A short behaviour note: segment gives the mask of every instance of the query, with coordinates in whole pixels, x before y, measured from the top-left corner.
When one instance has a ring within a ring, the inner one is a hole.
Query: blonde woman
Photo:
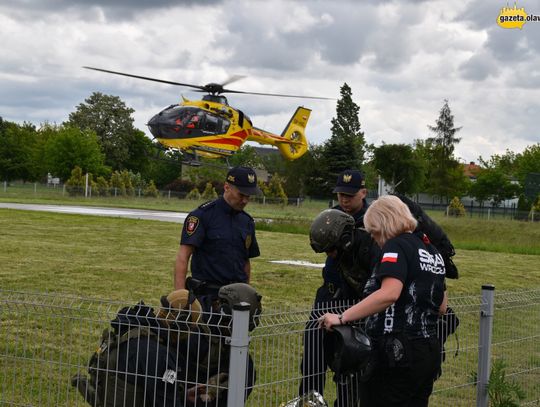
[[[375,371],[362,390],[361,405],[372,406],[427,406],[435,378],[440,366],[440,347],[436,332],[437,319],[446,309],[445,278],[445,266],[441,255],[423,234],[414,232],[417,222],[406,205],[396,196],[383,196],[372,203],[364,216],[364,226],[381,248],[381,256],[365,290],[365,298],[339,315],[327,313],[318,320],[321,326],[330,331],[333,326],[366,319],[366,331],[372,339],[378,362]]]

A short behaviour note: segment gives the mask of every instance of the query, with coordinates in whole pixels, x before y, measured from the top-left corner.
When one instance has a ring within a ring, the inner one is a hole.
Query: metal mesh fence
[[[74,375],[87,372],[89,359],[100,345],[103,329],[108,328],[120,309],[130,304],[56,294],[31,293],[0,290],[0,405],[19,406],[85,406],[84,397],[70,384]],[[313,322],[319,313],[311,310],[286,308],[279,310],[265,310],[256,329],[250,335],[247,369],[247,406],[277,406],[298,396],[303,377],[301,367],[304,350],[318,328]],[[192,325],[178,326],[180,332],[186,335],[180,357],[170,365],[179,372],[176,377],[168,377],[173,387],[166,386],[167,377],[159,372],[148,373],[149,355],[145,358],[138,347],[141,338],[129,343],[136,348],[135,359],[145,361],[146,374],[133,374],[145,383],[147,405],[188,405],[189,395],[188,388],[208,389],[208,398],[197,398],[195,405],[227,405],[227,381],[216,373],[229,373],[230,319],[209,313],[210,323],[205,331]],[[538,405],[540,401],[540,290],[496,294],[492,348],[492,360],[504,360],[508,379],[523,389],[525,396],[520,405]],[[436,382],[430,405],[439,406],[470,406],[475,404],[479,348],[479,317],[482,300],[479,295],[450,298],[450,304],[460,319],[456,334],[450,335],[445,345],[442,375]],[[353,381],[335,383],[331,371],[325,371],[324,395],[330,406],[339,395],[346,394],[355,399]],[[168,392],[174,401],[170,404],[156,395]],[[330,304],[328,309],[340,310],[345,304]],[[124,371],[116,361],[116,377]],[[125,402],[126,398],[112,405],[138,405]],[[314,357],[308,363],[315,364],[321,361]],[[338,406],[347,405],[340,399]]]

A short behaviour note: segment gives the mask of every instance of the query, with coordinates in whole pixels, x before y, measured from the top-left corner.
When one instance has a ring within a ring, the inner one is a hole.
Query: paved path
[[[132,209],[114,208],[79,206],[55,205],[28,204],[10,203],[4,203],[0,202],[0,208],[6,208],[24,210],[40,211],[77,214],[116,217],[123,217],[140,219],[166,221],[169,222],[183,223],[188,213],[164,211],[159,211]]]

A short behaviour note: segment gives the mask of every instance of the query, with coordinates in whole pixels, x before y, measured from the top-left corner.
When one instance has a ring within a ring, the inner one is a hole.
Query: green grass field
[[[147,303],[156,304],[160,297],[172,289],[172,271],[180,233],[180,224],[163,222],[0,209],[0,277],[1,289],[78,295],[85,297],[118,301],[125,305],[144,299]],[[457,248],[455,261],[460,271],[460,280],[448,280],[450,297],[479,294],[481,284],[494,284],[498,292],[540,288],[540,224],[511,221],[445,218],[437,214],[432,214],[448,233]],[[262,255],[253,260],[252,283],[262,295],[265,313],[275,309],[308,309],[321,280],[320,269],[273,264],[271,260],[301,260],[322,264],[324,256],[311,251],[306,233],[310,220],[322,207],[294,208],[251,204],[250,212],[259,218],[278,218],[283,215],[282,221],[259,228],[257,233]],[[48,389],[57,400],[47,399],[46,405],[76,405],[76,394],[62,390],[72,370],[63,367],[56,369],[41,362],[58,358],[61,350],[56,336],[68,329],[73,346],[81,342],[71,325],[51,317],[53,332],[46,331],[46,322],[28,315],[20,325],[4,315],[1,320],[3,329],[10,327],[32,339],[32,331],[41,338],[35,349],[31,339],[27,343],[14,333],[4,338],[0,355],[17,356],[19,362],[12,361],[0,368],[7,373],[0,382],[0,386],[16,395],[17,402],[32,403],[33,398],[43,400],[43,395],[32,394],[23,396],[24,388]],[[462,334],[461,366],[468,369],[455,371],[449,366],[440,384],[460,385],[474,368],[476,339]],[[265,392],[276,392],[272,400],[283,400],[295,391],[290,382],[288,388],[278,386],[259,390],[263,400]],[[449,406],[464,396],[458,389],[435,396]],[[302,344],[287,342],[288,336],[284,335],[278,346],[284,353]],[[93,323],[84,336],[97,339],[101,325]],[[464,330],[477,319],[477,311],[471,311],[464,321]],[[193,202],[184,202],[182,207],[173,206],[171,210],[184,211],[194,207]],[[276,362],[275,371],[280,372],[282,360],[278,353],[272,355]],[[261,380],[276,380],[272,373],[261,372]],[[289,370],[298,375],[298,361],[290,362]],[[47,386],[50,381],[58,382],[58,395]],[[84,356],[95,346],[95,342],[85,344]],[[31,368],[32,374],[25,374],[22,365]],[[43,378],[43,371],[52,378],[48,381]],[[527,325],[519,328],[526,333]],[[520,323],[535,322],[525,319]]]
[[[0,210],[0,265],[0,277],[3,289],[44,290],[78,294],[91,297],[129,300],[141,298],[158,298],[172,288],[172,271],[180,233],[180,225],[164,222],[5,210]],[[448,232],[457,249],[455,260],[460,270],[461,279],[449,282],[450,295],[477,293],[483,283],[494,284],[498,290],[516,289],[540,285],[540,224],[511,221],[495,221],[437,218]],[[312,253],[306,234],[272,232],[259,230],[258,234],[261,256],[253,260],[253,283],[264,296],[266,305],[279,304],[309,305],[320,282],[320,269],[273,264],[270,260],[301,260],[317,263],[324,262],[324,255]]]

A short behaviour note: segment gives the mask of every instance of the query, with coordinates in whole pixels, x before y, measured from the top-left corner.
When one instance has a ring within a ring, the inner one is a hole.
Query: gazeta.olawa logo
[[[519,8],[515,2],[513,7],[508,7],[508,3],[506,7],[502,7],[497,18],[497,24],[501,27],[506,29],[510,29],[517,28],[522,29],[524,24],[528,22],[540,22],[540,15],[528,14],[523,7]]]

